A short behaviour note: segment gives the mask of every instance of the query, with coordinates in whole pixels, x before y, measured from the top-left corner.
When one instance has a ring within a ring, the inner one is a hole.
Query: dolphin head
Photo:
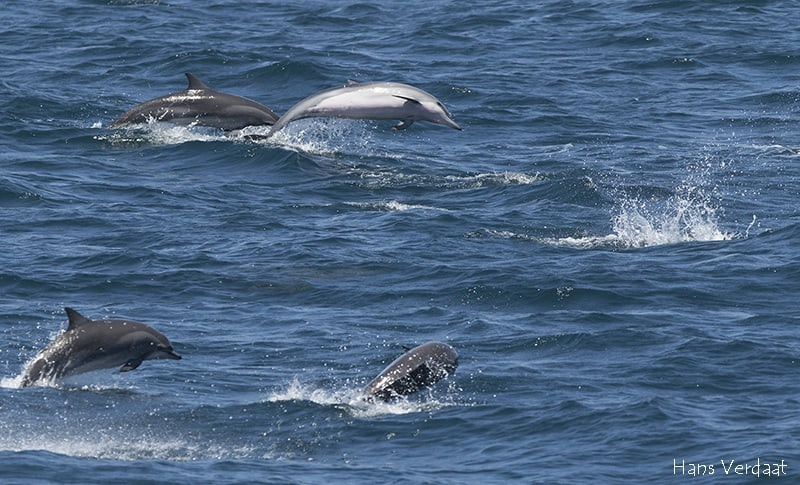
[[[175,352],[172,346],[165,336],[155,331],[153,331],[158,334],[157,338],[156,336],[149,342],[150,350],[145,360],[151,360],[168,359],[179,360],[183,358]]]
[[[462,127],[454,120],[452,116],[442,103],[434,98],[431,100],[425,100],[420,103],[424,111],[425,117],[419,119],[421,119],[453,128],[461,131]]]
[[[121,373],[136,369],[144,360],[156,360],[167,359],[180,360],[182,357],[175,352],[170,342],[163,334],[152,328],[135,322],[117,321],[119,325],[127,326],[129,324],[133,326],[128,333],[120,337],[120,345],[128,348],[130,357],[123,365],[120,369]]]
[[[462,131],[462,127],[455,121],[450,113],[440,101],[432,95],[415,87],[397,83],[385,83],[393,87],[397,92],[391,96],[405,100],[405,107],[408,111],[408,115],[402,124],[396,128],[403,129],[412,122],[417,120],[430,122],[450,127]]]

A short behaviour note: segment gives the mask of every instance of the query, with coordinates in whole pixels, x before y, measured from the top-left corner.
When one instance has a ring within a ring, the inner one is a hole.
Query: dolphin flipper
[[[397,125],[392,128],[394,130],[404,130],[409,127],[414,123],[414,120],[403,120]]]
[[[137,359],[132,359],[128,361],[120,368],[120,372],[126,372],[134,370],[142,363],[143,359],[141,358],[135,358]]]

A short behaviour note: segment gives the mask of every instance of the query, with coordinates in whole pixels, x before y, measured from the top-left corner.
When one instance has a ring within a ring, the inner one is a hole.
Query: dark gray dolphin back
[[[454,373],[458,365],[458,355],[454,348],[448,344],[437,342],[428,342],[407,351],[390,364],[374,379],[365,387],[364,392],[369,398],[377,398],[384,401],[388,401],[400,396],[408,395],[430,386]]]
[[[273,125],[279,117],[268,108],[256,102],[243,97],[219,92],[212,89],[192,73],[186,72],[188,86],[186,90],[149,100],[134,107],[121,115],[109,125],[109,129],[116,129],[131,125],[148,123],[154,121],[162,121],[180,125],[200,125],[229,131],[240,129],[248,126]]]

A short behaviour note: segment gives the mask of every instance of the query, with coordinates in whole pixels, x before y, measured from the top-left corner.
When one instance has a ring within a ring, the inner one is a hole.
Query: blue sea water
[[[5,484],[84,483],[730,483],[795,482],[800,464],[800,341],[800,52],[799,7],[792,2],[578,1],[401,2],[118,1],[63,1],[5,4],[0,29],[0,230],[0,482]],[[282,113],[307,95],[354,80],[406,82],[438,96],[465,130],[460,132],[421,121],[401,132],[385,121],[302,120],[268,141],[249,141],[212,130],[153,124],[138,130],[108,131],[111,120],[141,101],[184,89],[188,70],[219,91],[246,96]],[[131,318],[167,334],[183,361],[146,361],[134,372],[99,371],[47,385],[19,388],[24,367],[66,327],[65,305],[92,317]],[[435,340],[455,346],[461,363],[453,377],[404,400],[388,404],[365,403],[358,391],[407,346]]]

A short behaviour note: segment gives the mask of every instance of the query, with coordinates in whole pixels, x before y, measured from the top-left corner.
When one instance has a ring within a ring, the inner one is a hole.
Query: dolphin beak
[[[176,360],[180,360],[183,358],[178,354],[170,347],[161,347],[158,349],[161,355],[161,356],[156,358],[166,358]]]
[[[449,117],[448,116],[443,124],[446,126],[448,126],[457,130],[462,131],[462,127],[455,121],[451,118]]]

